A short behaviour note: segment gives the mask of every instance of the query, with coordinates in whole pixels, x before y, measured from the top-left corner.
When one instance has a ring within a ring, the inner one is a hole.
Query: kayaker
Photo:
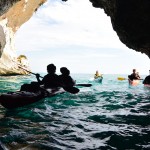
[[[70,71],[65,67],[61,67],[60,70],[60,72],[63,74],[59,75],[59,77],[62,83],[65,87],[73,87],[75,84],[75,80],[71,78],[73,77],[70,76]]]
[[[103,76],[102,75],[102,74],[99,73],[98,70],[97,70],[94,76],[95,80],[96,79]]]
[[[143,82],[143,84],[150,84],[150,75],[146,76],[146,77]]]
[[[135,80],[140,79],[139,72],[136,71],[136,69],[133,69],[133,73],[130,75],[128,75],[128,78],[131,80]]]
[[[150,84],[150,75],[149,75],[147,76],[146,76],[143,82],[143,84]],[[150,70],[149,69],[149,74],[150,74]]]
[[[56,71],[56,66],[54,64],[50,64],[47,66],[47,70],[48,74],[44,76],[44,77],[41,81],[40,78],[39,80],[40,76],[41,75],[37,74],[36,75],[37,80],[40,85],[44,85],[44,88],[52,88],[61,87],[62,86],[59,76],[55,73]]]

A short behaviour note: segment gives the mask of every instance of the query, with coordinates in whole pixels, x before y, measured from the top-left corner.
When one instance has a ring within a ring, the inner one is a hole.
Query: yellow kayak
[[[120,77],[119,77],[116,79],[123,81],[121,80],[126,80],[126,78]]]

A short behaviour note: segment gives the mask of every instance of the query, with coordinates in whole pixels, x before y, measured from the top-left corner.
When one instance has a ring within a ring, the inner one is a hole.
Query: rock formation
[[[150,0],[89,0],[92,2],[93,6],[99,8],[103,8],[105,12],[108,16],[110,16],[113,28],[116,32],[119,37],[119,38],[127,47],[143,53],[144,53],[150,57]]]
[[[94,7],[104,9],[105,13],[110,16],[113,28],[116,32],[121,41],[128,47],[137,51],[144,53],[150,57],[150,0],[89,0]],[[0,74],[11,74],[15,73],[24,74],[24,72],[18,70],[16,63],[17,59],[15,52],[13,37],[18,28],[32,16],[33,12],[37,10],[38,7],[47,0],[1,0],[0,3],[0,59]],[[68,1],[66,0],[62,0],[63,2]]]
[[[0,3],[0,15],[1,13],[0,20],[0,75],[10,75],[23,74],[27,74],[29,73],[25,71],[19,67],[17,66],[20,66],[26,68],[27,70],[31,70],[29,68],[29,65],[26,57],[17,57],[17,56],[14,44],[14,37],[15,33],[19,28],[22,24],[29,20],[33,14],[38,8],[38,7],[42,5],[46,0],[1,0]]]

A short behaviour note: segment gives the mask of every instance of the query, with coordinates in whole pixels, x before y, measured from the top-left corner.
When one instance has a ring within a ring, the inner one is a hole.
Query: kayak
[[[150,84],[144,84],[144,87],[146,87],[150,88]]]
[[[129,85],[136,86],[138,85],[140,81],[138,80],[132,80],[128,79],[129,83]]]
[[[123,77],[118,77],[117,79],[122,81],[127,79]]]
[[[102,83],[103,77],[101,76],[93,79],[95,80],[93,81],[97,82]]]
[[[4,107],[8,109],[12,109],[25,106],[39,101],[43,99],[43,98],[50,97],[54,96],[58,94],[66,92],[61,88],[53,89],[40,90],[36,92],[21,91],[11,92],[5,93],[0,95],[0,104]]]

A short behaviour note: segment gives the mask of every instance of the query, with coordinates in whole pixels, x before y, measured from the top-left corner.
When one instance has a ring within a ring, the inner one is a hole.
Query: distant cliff
[[[38,8],[38,7],[42,5],[46,0],[1,0],[0,3],[0,15],[1,13],[0,20],[0,75],[9,75],[24,74],[28,74],[28,72],[24,71],[25,70],[19,68],[18,66],[20,66],[30,70],[28,61],[26,57],[27,56],[22,57],[23,55],[18,57],[16,54],[16,51],[14,45],[14,37],[15,33],[20,27],[23,24],[31,18],[33,14]]]
[[[93,7],[104,9],[105,13],[110,16],[113,28],[116,32],[121,42],[125,44],[128,47],[137,51],[144,53],[150,57],[150,0],[89,0],[93,5]],[[42,4],[47,0],[0,0],[0,74],[23,74],[27,73],[18,68],[17,64],[19,63],[16,54],[14,44],[14,35],[18,28],[29,19],[38,8]],[[27,59],[25,64],[20,64],[29,69]],[[24,63],[25,61],[20,61]],[[61,0],[66,1],[68,0]]]

